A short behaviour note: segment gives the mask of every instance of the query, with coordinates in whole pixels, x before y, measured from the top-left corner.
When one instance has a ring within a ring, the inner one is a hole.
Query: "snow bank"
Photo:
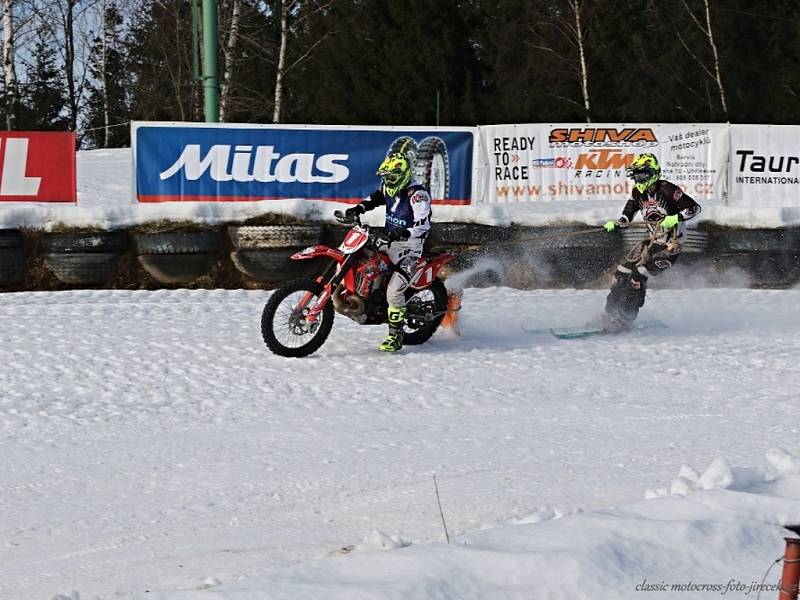
[[[332,220],[332,212],[339,206],[335,203],[299,199],[295,200],[219,203],[166,203],[155,205],[138,205],[132,199],[132,168],[130,149],[80,151],[77,155],[78,206],[19,205],[4,205],[0,211],[0,227],[25,227],[49,229],[60,224],[73,227],[123,228],[159,220],[191,221],[210,224],[241,221],[268,213],[275,213],[308,220]],[[585,204],[557,202],[521,203],[462,206],[435,206],[434,219],[440,222],[471,222],[499,226],[518,225],[539,226],[563,223],[597,225],[619,215],[626,198],[613,198],[592,202],[589,208]],[[800,225],[800,208],[735,208],[704,202],[703,211],[695,223],[705,220],[721,225],[750,228],[769,228]],[[370,223],[380,224],[382,217],[372,214]]]
[[[459,536],[448,545],[442,543],[402,547],[383,534],[374,534],[359,552],[276,571],[271,575],[203,589],[150,594],[146,598],[162,600],[220,600],[415,599],[450,598],[462,600],[498,598],[641,599],[644,592],[658,592],[658,598],[756,597],[759,590],[767,597],[775,597],[780,568],[765,574],[785,546],[782,538],[791,534],[781,526],[800,522],[800,461],[777,447],[766,454],[766,465],[755,469],[733,469],[723,457],[715,460],[701,473],[685,465],[671,485],[671,490],[647,491],[650,499],[600,511],[559,515],[548,509],[537,511],[534,516]]]

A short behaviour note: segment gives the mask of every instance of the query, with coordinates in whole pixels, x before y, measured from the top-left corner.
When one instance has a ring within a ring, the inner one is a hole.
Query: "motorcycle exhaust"
[[[356,295],[352,294],[345,298],[344,295],[344,284],[340,283],[335,290],[331,298],[334,308],[337,312],[346,316],[352,318],[362,315],[365,311],[365,303],[363,299]]]

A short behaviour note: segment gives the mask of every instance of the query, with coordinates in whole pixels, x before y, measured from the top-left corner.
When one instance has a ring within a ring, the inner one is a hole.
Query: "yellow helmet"
[[[636,188],[641,194],[660,178],[661,172],[661,168],[657,159],[652,153],[643,153],[636,157],[628,170],[628,176],[634,180]]]
[[[408,157],[403,153],[390,153],[382,162],[377,170],[376,174],[383,179],[385,192],[390,196],[395,196],[401,189],[407,185],[411,178],[412,174],[411,166]]]

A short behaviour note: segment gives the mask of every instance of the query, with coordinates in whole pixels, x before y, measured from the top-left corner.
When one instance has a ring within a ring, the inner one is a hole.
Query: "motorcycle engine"
[[[378,254],[373,252],[369,257],[362,261],[355,271],[355,292],[362,298],[369,298],[374,290],[380,289],[384,271],[381,260]]]

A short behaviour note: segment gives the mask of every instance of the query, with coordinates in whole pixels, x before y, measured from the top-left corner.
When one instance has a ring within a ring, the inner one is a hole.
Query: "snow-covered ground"
[[[77,152],[77,205],[58,205],[4,204],[0,213],[0,228],[25,227],[50,229],[57,226],[83,227],[88,226],[110,229],[127,227],[160,220],[190,221],[214,224],[238,222],[270,212],[289,215],[300,219],[332,221],[332,211],[344,205],[299,199],[293,200],[249,202],[136,204],[133,200],[131,149],[109,149]],[[587,202],[542,201],[537,203],[525,202],[502,204],[477,204],[469,206],[435,206],[435,221],[473,222],[501,226],[513,224],[539,226],[560,223],[578,223],[597,225],[620,214],[627,198],[619,197]],[[771,228],[800,225],[800,208],[786,207],[730,207],[719,201],[703,201],[703,211],[691,224],[707,221],[726,226],[749,228]],[[376,210],[368,216],[370,224],[382,224],[382,216]]]
[[[184,600],[419,598],[756,598],[754,588],[783,549],[784,524],[800,523],[800,447],[797,382],[800,378],[800,292],[736,289],[653,289],[643,313],[670,325],[633,334],[564,341],[522,329],[580,324],[594,317],[603,303],[604,291],[466,289],[460,337],[442,332],[425,345],[386,357],[375,350],[384,328],[360,327],[338,315],[329,342],[307,359],[286,359],[271,355],[260,340],[260,313],[269,291],[87,291],[0,294],[0,599],[117,598]],[[446,545],[433,484],[435,474],[452,543]],[[782,567],[776,564],[764,581],[774,588]],[[668,586],[665,591],[642,591],[647,585]],[[778,593],[769,587],[760,597],[773,599]]]

